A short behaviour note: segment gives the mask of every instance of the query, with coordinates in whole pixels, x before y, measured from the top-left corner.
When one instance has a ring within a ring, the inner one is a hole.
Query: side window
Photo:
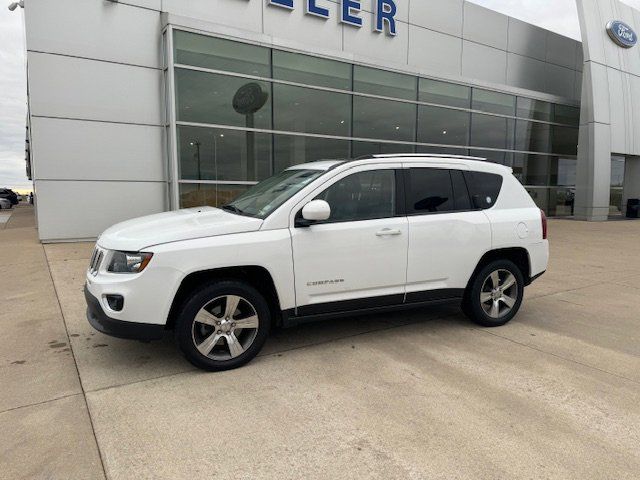
[[[341,179],[326,190],[316,198],[327,201],[331,208],[331,216],[327,223],[358,221],[394,217],[396,213],[396,183],[394,170],[373,170],[354,174]]]
[[[494,206],[500,193],[503,182],[503,177],[499,175],[481,172],[475,172],[465,171],[464,174],[471,199],[474,208],[479,209],[488,209]]]
[[[454,210],[454,198],[452,182],[449,170],[430,168],[414,168],[408,170],[407,193],[407,212],[409,215],[414,214],[420,214],[444,212],[449,212]]]
[[[458,170],[451,170],[451,176],[453,187],[455,210],[458,211],[467,211],[472,210],[472,206],[469,194],[462,171]]]

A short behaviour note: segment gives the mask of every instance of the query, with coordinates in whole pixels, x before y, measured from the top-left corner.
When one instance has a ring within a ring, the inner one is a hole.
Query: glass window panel
[[[331,216],[327,223],[360,221],[374,219],[389,218],[395,216],[396,212],[395,200],[396,196],[395,190],[396,184],[394,170],[377,170],[357,173],[339,180],[316,198],[324,200],[331,206]]]
[[[250,186],[238,185],[192,184],[180,184],[179,192],[180,200],[180,208],[190,208],[204,206],[209,206],[218,207],[229,203],[246,191]]]
[[[479,114],[472,114],[471,121],[471,127],[470,144],[474,146],[504,149],[512,149],[514,143],[513,139],[514,135],[514,120],[500,117],[496,117]]]
[[[484,172],[470,171],[464,171],[464,175],[473,206],[476,208],[487,209],[491,208],[496,202],[500,194],[503,182],[503,176]]]
[[[432,80],[429,79],[419,78],[419,100],[425,102],[464,108],[469,108],[471,104],[471,88],[466,86]]]
[[[346,140],[328,139],[312,137],[280,135],[274,135],[274,171],[279,172],[293,165],[311,162],[319,160],[344,159],[349,158],[350,148],[350,141]]]
[[[409,184],[406,192],[407,198],[407,214],[421,214],[454,211],[454,201],[453,188],[450,175],[449,170],[429,168],[413,168],[408,171]]]
[[[532,186],[548,186],[550,183],[551,158],[549,156],[539,155],[515,154],[513,164],[513,173],[523,185]]]
[[[516,97],[511,95],[485,90],[474,88],[472,106],[473,109],[487,112],[515,116],[516,101]]]
[[[218,70],[240,73],[264,77],[270,77],[270,52],[268,48],[252,45],[181,31],[175,31],[174,38],[174,60],[176,64],[183,64]]]
[[[451,170],[450,173],[453,187],[454,199],[454,203],[456,211],[467,211],[472,209],[471,199],[468,190],[464,176],[462,171],[458,170]]]
[[[560,123],[578,127],[580,123],[580,108],[563,105],[556,104],[554,107],[554,120],[556,123]]]
[[[481,158],[487,161],[492,163],[496,163],[504,165],[511,166],[512,162],[512,153],[510,152],[495,151],[479,150],[471,150],[470,153],[471,156]]]
[[[352,68],[350,64],[304,55],[275,50],[273,52],[273,78],[311,85],[315,85],[344,90],[351,90],[351,76]]]
[[[371,94],[411,100],[416,100],[417,96],[417,77],[386,71],[366,67],[354,66],[354,91]]]
[[[181,180],[252,181],[258,181],[271,176],[271,135],[255,132],[178,126],[178,143]]]
[[[404,144],[393,144],[381,142],[362,142],[354,141],[353,146],[352,157],[357,158],[367,156],[383,154],[392,154],[415,153],[416,145]]]
[[[351,115],[351,95],[278,84],[274,84],[274,128],[277,130],[302,132],[350,137]]]
[[[436,107],[424,106],[418,106],[418,142],[423,143],[430,143],[454,145],[468,145],[470,114],[467,112]]]
[[[550,103],[538,100],[520,97],[517,97],[517,116],[523,118],[547,121],[552,121],[552,109],[553,105]]]
[[[214,74],[180,69],[176,70],[176,92],[177,116],[179,121],[239,126],[245,127],[271,129],[271,118],[270,83]],[[243,92],[238,93],[241,88]]]
[[[553,153],[568,155],[577,155],[579,135],[579,128],[552,126],[552,145],[551,149]]]
[[[569,186],[573,187],[576,185],[577,165],[577,160],[557,157],[552,157],[550,160],[550,185],[559,186]]]
[[[439,147],[435,147],[418,145],[416,148],[416,153],[421,153],[441,155],[445,155],[468,156],[470,150],[461,148]]]
[[[551,126],[548,124],[529,122],[518,120],[516,123],[516,131],[515,150],[549,153],[551,152]]]
[[[353,136],[356,137],[413,142],[415,137],[417,105],[386,100],[354,96],[353,100],[354,104]]]
[[[625,165],[626,161],[625,157],[617,156],[612,156],[611,163],[611,187],[624,187]]]

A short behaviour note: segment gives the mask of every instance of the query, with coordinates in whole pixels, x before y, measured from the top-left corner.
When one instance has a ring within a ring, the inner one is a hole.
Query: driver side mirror
[[[305,205],[302,210],[302,218],[296,220],[296,226],[301,227],[307,227],[314,223],[328,220],[331,215],[331,209],[329,204],[323,200],[314,200]]]

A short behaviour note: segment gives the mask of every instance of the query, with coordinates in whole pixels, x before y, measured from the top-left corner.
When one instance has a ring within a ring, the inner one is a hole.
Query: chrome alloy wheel
[[[217,361],[234,359],[244,353],[253,343],[257,335],[259,326],[259,319],[255,308],[249,301],[242,297],[233,295],[226,295],[214,299],[201,308],[195,317],[192,326],[192,338],[195,346],[202,355]]]
[[[480,302],[485,313],[493,319],[499,319],[509,314],[518,300],[519,290],[517,281],[515,276],[508,270],[501,269],[493,272],[484,280],[480,295]]]

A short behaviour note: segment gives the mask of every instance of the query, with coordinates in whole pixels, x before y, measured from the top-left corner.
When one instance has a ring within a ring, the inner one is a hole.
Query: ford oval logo
[[[630,48],[636,45],[637,41],[637,35],[631,27],[623,22],[615,20],[608,23],[607,26],[607,31],[612,40],[620,46],[626,48]]]

